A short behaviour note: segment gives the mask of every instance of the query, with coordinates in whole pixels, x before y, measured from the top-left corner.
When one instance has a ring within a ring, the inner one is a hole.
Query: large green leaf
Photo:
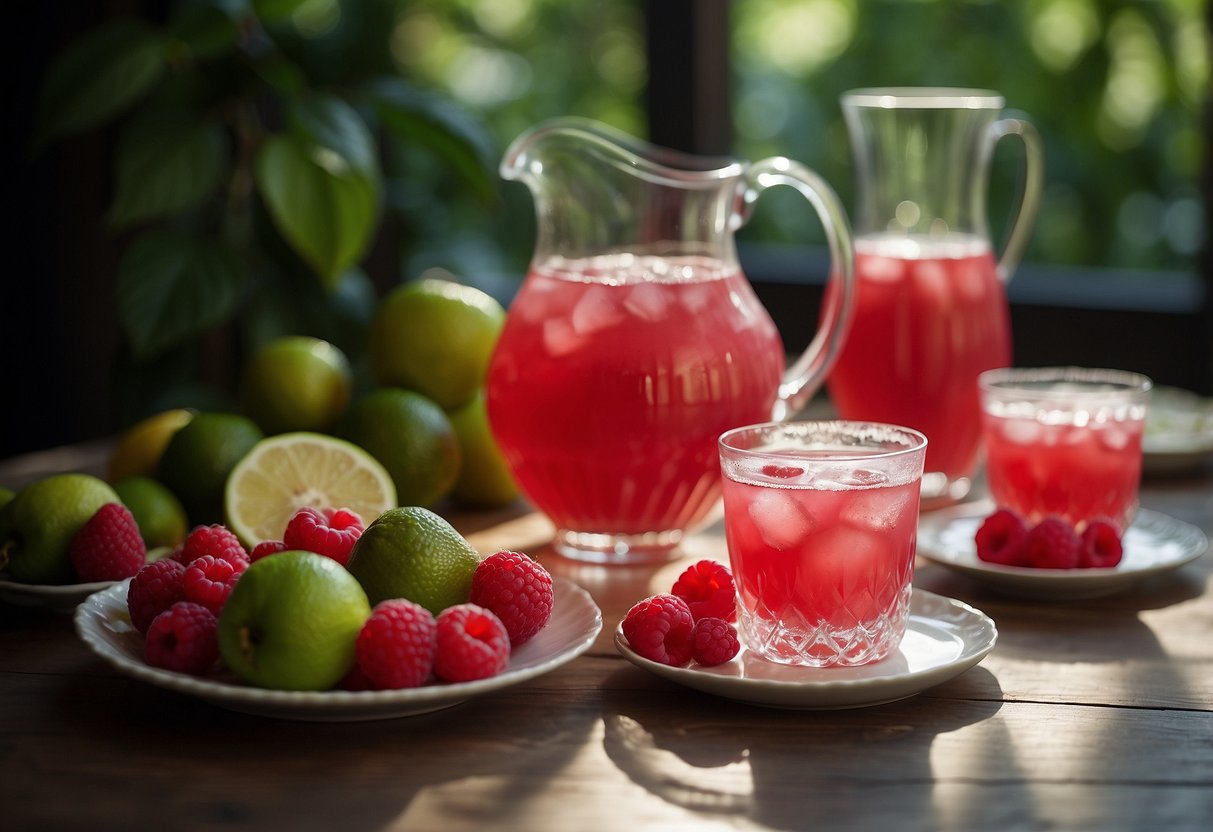
[[[189,2],[179,5],[170,18],[167,33],[196,58],[212,58],[223,54],[236,45],[239,36],[238,9],[224,7],[232,4],[201,2]]]
[[[108,216],[112,225],[121,226],[178,212],[193,206],[211,194],[222,177],[228,154],[226,138],[220,124],[203,120],[188,112],[174,110],[157,112],[131,122],[121,135],[116,154],[116,195]]]
[[[377,227],[382,190],[379,177],[357,169],[343,156],[331,149],[295,136],[275,136],[266,142],[257,154],[254,170],[257,187],[278,230],[296,252],[330,286],[335,285],[346,270],[360,259],[370,242]]]
[[[450,101],[435,94],[415,88],[400,78],[383,78],[375,80],[368,88],[374,101],[377,114],[384,127],[398,140],[410,145],[427,148],[441,159],[482,199],[489,200],[494,197],[496,180],[493,173],[497,154],[491,135],[473,116]]]
[[[378,172],[377,152],[374,139],[362,118],[354,108],[340,99],[331,95],[317,93],[297,102],[292,109],[293,132],[321,147],[332,151],[348,161],[354,169],[372,175]]]
[[[227,250],[212,242],[177,231],[157,231],[140,236],[128,249],[119,266],[116,283],[117,313],[136,358],[149,358],[223,321],[233,313],[242,299],[246,283],[244,265]]]
[[[92,126],[115,114],[147,92],[164,73],[166,40],[148,25],[134,19],[117,21],[93,31],[66,49],[50,66],[42,89],[35,129],[35,144]]]

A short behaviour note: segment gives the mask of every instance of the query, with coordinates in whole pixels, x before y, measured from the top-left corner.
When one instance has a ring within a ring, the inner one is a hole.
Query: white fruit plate
[[[144,638],[130,623],[126,601],[128,581],[94,594],[76,608],[75,623],[79,636],[98,656],[122,672],[153,685],[198,697],[234,711],[283,719],[338,722],[375,720],[411,716],[434,711],[540,676],[568,662],[590,648],[602,627],[601,612],[588,593],[569,580],[556,578],[553,614],[544,629],[512,653],[508,669],[496,677],[465,683],[439,684],[405,690],[297,692],[262,689],[243,685],[230,675],[202,678],[151,667],[143,661]]]
[[[0,579],[0,601],[19,606],[46,608],[68,613],[93,593],[114,586],[115,582],[111,581],[57,585],[47,585],[27,584]]]

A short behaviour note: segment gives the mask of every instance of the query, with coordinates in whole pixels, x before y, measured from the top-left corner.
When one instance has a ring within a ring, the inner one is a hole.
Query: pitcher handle
[[[1038,133],[1032,124],[1020,119],[1008,118],[991,123],[987,135],[987,158],[992,155],[994,147],[1000,139],[1008,135],[1018,136],[1023,145],[1025,154],[1023,174],[1021,179],[1018,203],[1011,217],[1005,244],[997,265],[997,270],[1000,280],[1005,283],[1010,280],[1021,259],[1033,226],[1043,188],[1044,172],[1044,158],[1042,144]]]
[[[737,217],[737,227],[748,220],[752,206],[767,188],[777,185],[787,185],[799,191],[813,206],[823,226],[829,247],[831,264],[829,282],[838,284],[835,292],[826,291],[823,296],[823,312],[820,327],[812,340],[784,375],[773,410],[772,419],[785,421],[803,408],[819,388],[839,355],[849,328],[854,306],[853,246],[849,223],[835,192],[821,177],[803,165],[783,157],[772,157],[750,164],[743,181],[742,205]]]

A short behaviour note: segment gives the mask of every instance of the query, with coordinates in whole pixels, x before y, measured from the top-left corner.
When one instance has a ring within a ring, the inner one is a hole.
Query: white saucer
[[[126,603],[127,581],[89,597],[77,610],[75,617],[76,630],[84,642],[101,658],[128,675],[154,685],[201,698],[228,709],[256,715],[295,720],[337,722],[374,720],[416,715],[447,708],[471,698],[520,683],[553,670],[588,650],[602,628],[602,615],[590,595],[568,579],[555,578],[555,604],[547,626],[512,654],[508,669],[498,676],[472,682],[434,685],[405,690],[304,692],[269,690],[244,686],[231,675],[201,678],[151,667],[143,661],[144,638],[131,626]]]
[[[59,611],[71,611],[80,603],[93,593],[114,586],[115,582],[111,581],[57,585],[39,585],[0,580],[0,601],[19,606],[47,608]]]
[[[1164,474],[1181,473],[1199,468],[1213,458],[1213,399],[1203,398],[1189,391],[1167,387],[1157,387],[1152,391],[1143,438],[1143,471],[1148,474]]]
[[[633,652],[623,635],[621,626],[616,628],[614,642],[620,653],[634,665],[674,682],[715,695],[756,705],[803,710],[859,708],[904,699],[953,678],[978,663],[994,646],[998,634],[994,623],[988,616],[967,604],[915,588],[912,595],[906,635],[897,651],[881,661],[857,667],[821,668],[798,667],[769,662],[743,648],[732,661],[713,667],[672,667],[645,659]]]
[[[919,526],[917,549],[919,555],[1010,594],[1041,599],[1071,600],[1102,596],[1120,591],[1145,578],[1175,569],[1201,556],[1208,549],[1208,539],[1199,528],[1157,512],[1139,509],[1123,539],[1124,553],[1122,560],[1116,567],[1060,570],[1005,566],[985,562],[977,559],[974,535],[984,519],[995,510],[992,501],[981,500],[922,515]]]

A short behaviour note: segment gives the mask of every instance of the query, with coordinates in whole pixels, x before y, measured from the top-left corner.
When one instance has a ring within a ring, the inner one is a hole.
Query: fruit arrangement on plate
[[[691,565],[681,573],[669,590],[643,599],[632,606],[622,621],[622,632],[632,650],[643,658],[672,667],[681,667],[692,663],[701,667],[710,667],[722,664],[734,658],[741,648],[734,624],[736,620],[735,586],[729,567],[715,561],[701,560]]]

